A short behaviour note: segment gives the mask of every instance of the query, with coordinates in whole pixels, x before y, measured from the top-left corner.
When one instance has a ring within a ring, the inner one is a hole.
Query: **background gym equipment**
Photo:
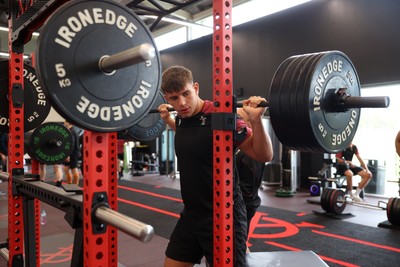
[[[28,155],[32,158],[43,164],[53,165],[62,163],[72,153],[74,142],[72,135],[69,129],[60,123],[52,122],[44,123],[35,129],[25,141],[29,141],[29,143],[25,145]]]
[[[377,205],[374,205],[362,202],[356,202],[347,199],[349,198],[345,196],[345,192],[343,190],[330,188],[325,188],[322,193],[321,198],[321,205],[322,209],[328,213],[341,214],[344,210],[347,204],[368,208],[386,210],[388,220],[391,224],[396,226],[400,226],[400,199],[395,197],[396,198],[390,198],[387,203],[379,201]]]
[[[46,118],[50,112],[51,106],[45,93],[44,93],[40,82],[36,75],[35,69],[27,64],[24,64],[24,69],[23,73],[24,79],[24,87],[23,92],[21,86],[16,86],[14,89],[15,93],[14,97],[15,97],[14,105],[20,106],[24,104],[24,131],[27,132],[39,126]],[[7,133],[9,132],[9,100],[8,96],[9,74],[9,60],[0,60],[0,107],[1,105],[0,114],[0,132]]]
[[[149,112],[144,118],[130,128],[128,129],[128,133],[129,137],[135,140],[143,142],[148,141],[154,140],[159,137],[160,137],[162,133],[166,127],[164,120],[161,118],[159,113],[153,113]],[[152,109],[156,108],[160,105],[166,102],[161,92],[159,92],[153,105]]]

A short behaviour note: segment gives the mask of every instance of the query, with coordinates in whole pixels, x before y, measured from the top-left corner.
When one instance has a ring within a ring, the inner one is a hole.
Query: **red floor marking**
[[[310,223],[308,222],[304,222],[303,220],[303,222],[295,224],[296,226],[300,228],[301,227],[306,227],[317,228],[321,228],[321,229],[325,228],[325,226],[317,224]]]
[[[170,212],[156,208],[146,205],[131,201],[120,198],[118,198],[118,201],[123,202],[127,204],[128,204],[144,208],[150,210],[154,211],[174,217],[179,218],[180,218],[180,214],[178,214]]]
[[[304,216],[308,214],[304,212],[303,212],[299,213],[297,213],[296,216]]]
[[[71,261],[72,257],[72,255],[73,245],[71,244],[70,246],[63,248],[64,247],[59,247],[59,251],[55,253],[43,253],[39,256],[41,256],[41,264],[46,263],[56,263],[67,262]],[[56,260],[54,259],[59,258],[61,259]]]
[[[118,185],[118,188],[131,191],[145,194],[153,196],[170,200],[178,202],[183,202],[182,199],[171,197],[159,194],[154,193],[147,191],[137,189],[124,186],[122,186]]]
[[[330,262],[347,267],[359,267],[359,265],[357,265],[334,259],[329,257],[318,255],[320,254],[317,254],[322,260]],[[275,242],[270,242],[266,241],[265,243],[269,245],[275,246],[281,248],[291,251],[302,251],[302,249],[300,249],[293,247],[285,245]]]
[[[384,249],[400,253],[400,248],[396,248],[388,246],[382,245],[357,239],[329,233],[323,232],[316,230],[312,230],[314,233],[331,237],[335,238],[349,241],[365,245],[375,247]]]

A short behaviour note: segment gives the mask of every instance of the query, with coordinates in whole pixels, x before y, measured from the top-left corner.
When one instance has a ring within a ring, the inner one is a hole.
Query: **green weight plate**
[[[152,34],[140,18],[127,7],[114,1],[96,0],[80,0],[78,1],[69,1],[54,12],[43,25],[36,49],[38,72],[41,81],[48,94],[54,108],[62,116],[81,128],[99,132],[113,132],[128,129],[142,120],[154,104],[160,86],[161,74],[161,64],[157,49],[154,58],[118,69],[111,73],[105,73],[99,66],[100,59],[106,56],[111,56],[145,44],[156,47]]]
[[[27,150],[30,157],[36,160],[41,163],[50,165],[63,163],[67,157],[72,153],[73,145],[73,138],[71,132],[63,124],[54,122],[48,122],[41,125],[34,130],[31,134],[29,141],[29,146]]]
[[[23,72],[24,78],[24,89],[23,93],[24,113],[24,131],[27,132],[39,126],[47,117],[50,111],[51,106],[38,78],[35,69],[25,63]],[[0,63],[0,115],[0,132],[9,133],[9,96],[8,98],[9,90],[9,60],[1,60]]]

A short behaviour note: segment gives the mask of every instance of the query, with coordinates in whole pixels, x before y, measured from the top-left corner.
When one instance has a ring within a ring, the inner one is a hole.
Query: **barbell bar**
[[[345,100],[342,102],[338,100],[336,105],[340,106],[340,110],[334,110],[331,112],[344,112],[352,108],[387,108],[390,104],[390,98],[386,96],[379,96],[361,97],[357,97],[347,96]],[[256,107],[270,107],[269,101],[263,101]],[[236,105],[237,108],[243,108],[243,102],[237,102]],[[159,109],[151,109],[148,113],[159,113]],[[166,109],[171,112],[175,111],[175,109],[171,108]]]
[[[154,228],[150,225],[144,223],[130,217],[126,216],[103,205],[102,205],[94,209],[94,216],[101,221],[108,224],[113,226],[125,233],[143,242],[147,242],[151,240],[154,234]]]
[[[146,43],[126,50],[110,56],[105,55],[100,58],[99,63],[99,69],[105,73],[110,75],[118,69],[120,69],[141,63],[154,58],[156,54],[154,47],[150,44]]]

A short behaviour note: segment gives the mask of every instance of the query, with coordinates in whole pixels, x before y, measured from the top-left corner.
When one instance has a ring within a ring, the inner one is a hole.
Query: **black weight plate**
[[[331,212],[330,208],[330,204],[329,199],[330,201],[330,195],[333,189],[329,188],[324,188],[321,197],[321,205],[322,209],[326,211],[327,212]]]
[[[344,191],[335,189],[337,190],[333,190],[333,191],[330,196],[330,203],[331,211],[332,211],[336,214],[341,214],[345,208],[346,206],[345,195]]]
[[[280,108],[279,102],[280,92],[280,87],[283,80],[283,76],[287,67],[294,59],[294,57],[290,57],[285,60],[280,64],[273,77],[270,88],[269,93],[269,98],[270,102],[269,107],[269,112],[271,119],[271,124],[276,135],[278,131],[279,132],[283,132],[279,130],[286,124],[282,120],[280,116],[280,112],[279,108]]]
[[[140,122],[133,126],[129,130],[129,136],[135,140],[144,142],[148,141],[152,141],[161,136],[162,132],[165,130],[166,126],[164,120],[161,118],[159,113],[148,113]],[[157,109],[160,104],[167,103],[163,96],[163,95],[160,91],[157,96],[156,100],[152,108],[153,109]]]
[[[347,88],[347,94],[354,96],[360,96],[360,86],[358,76],[352,63],[348,57],[343,53],[339,51],[327,51],[320,59],[316,65],[310,82],[308,106],[309,119],[315,142],[315,147],[321,151],[319,152],[335,153],[346,148],[353,139],[357,129],[360,117],[360,108],[349,109],[347,112],[338,112],[326,111],[330,97],[338,88]]]
[[[293,139],[297,139],[296,136],[296,132],[293,132],[292,123],[293,114],[290,111],[290,106],[289,99],[291,90],[290,85],[291,87],[292,78],[295,70],[298,65],[298,63],[302,61],[303,57],[301,56],[296,56],[293,60],[287,67],[285,72],[282,78],[282,82],[280,87],[279,104],[280,112],[281,116],[281,120],[285,122],[281,131],[285,134],[277,136],[286,147],[291,148],[293,143]]]
[[[23,73],[24,77],[24,119],[24,131],[27,132],[39,126],[47,117],[50,111],[51,107],[46,95],[43,90],[35,71],[31,66],[24,64],[24,69]],[[1,60],[0,63],[0,115],[0,132],[9,133],[9,100],[8,96],[9,92],[9,60]]]
[[[394,202],[396,199],[397,198],[389,198],[386,209],[387,217],[389,222],[393,224],[392,221],[393,221],[392,214],[393,210]]]
[[[315,142],[313,138],[312,139],[313,133],[308,117],[309,115],[308,103],[308,99],[310,84],[311,75],[313,72],[315,66],[323,54],[321,53],[316,53],[312,56],[312,60],[304,73],[305,77],[303,78],[303,82],[302,89],[297,91],[297,111],[299,123],[301,125],[302,133],[302,143],[305,147],[304,152],[319,152],[320,149],[315,149]]]
[[[161,78],[161,65],[157,49],[153,59],[116,70],[114,74],[106,74],[99,68],[99,61],[103,56],[116,54],[146,43],[156,47],[151,33],[141,19],[128,8],[114,1],[94,0],[68,1],[50,16],[42,28],[37,45],[37,65],[40,78],[52,102],[54,108],[63,116],[79,127],[90,130],[101,132],[111,132],[127,129],[142,120],[154,104]]]
[[[303,90],[302,86],[298,86],[302,83],[301,75],[304,71],[305,67],[309,61],[312,56],[308,54],[301,56],[301,61],[298,61],[297,65],[292,75],[291,82],[289,88],[290,88],[289,101],[289,111],[290,115],[288,123],[290,126],[290,133],[292,133],[291,143],[290,148],[293,150],[303,151],[306,150],[304,146],[303,140],[304,132],[303,126],[299,122],[300,118],[298,117],[299,115],[297,112],[298,109],[297,104],[297,98],[296,100],[298,90]]]
[[[307,134],[307,130],[304,124],[302,110],[305,103],[299,102],[298,97],[304,92],[305,75],[313,61],[315,54],[307,54],[303,56],[305,60],[304,60],[297,70],[296,78],[297,80],[293,88],[292,87],[292,92],[290,96],[290,100],[294,119],[293,129],[295,129],[297,136],[297,141],[294,142],[292,149],[302,151],[308,151],[309,149],[306,141],[308,137]]]
[[[285,131],[286,123],[281,116],[280,105],[281,85],[284,80],[284,75],[286,70],[288,66],[296,57],[289,57],[280,64],[273,77],[270,88],[269,95],[270,104],[269,105],[269,111],[272,127],[278,139],[283,143],[285,136]]]
[[[2,153],[4,155],[8,155],[8,133],[6,133],[0,132],[0,153]]]
[[[71,132],[63,124],[54,122],[49,122],[41,125],[34,130],[31,135],[29,141],[29,145],[28,154],[34,159],[41,163],[50,165],[63,163],[67,157],[72,153],[73,145],[73,138]]]
[[[389,222],[394,225],[400,225],[400,198],[395,198],[393,202],[392,208],[391,217]]]

